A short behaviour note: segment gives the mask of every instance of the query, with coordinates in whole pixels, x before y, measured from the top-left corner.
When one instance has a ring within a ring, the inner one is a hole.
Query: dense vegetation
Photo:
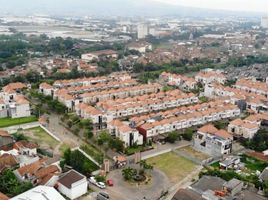
[[[110,134],[105,131],[104,131],[100,133],[97,140],[99,146],[100,145],[101,145],[105,147],[110,147],[108,148],[113,149],[117,151],[118,152],[123,152],[124,150],[124,144],[121,140],[117,138],[113,138]]]
[[[50,96],[46,96],[35,91],[31,91],[30,99],[31,98],[37,98],[40,103],[41,104],[35,105],[35,112],[36,116],[45,112],[48,111],[47,108],[51,111],[61,114],[64,114],[68,109],[66,106],[57,100],[55,100]]]
[[[69,149],[67,149],[64,153],[63,159],[60,164],[61,167],[64,168],[64,165],[72,166],[72,168],[83,174],[88,176],[94,171],[98,170],[99,168],[98,166],[87,158],[78,150],[72,151]]]
[[[19,182],[14,174],[11,169],[8,169],[3,172],[2,173],[0,177],[0,182],[1,188],[0,186],[0,191],[10,197],[12,197],[22,193],[32,188],[34,186],[29,182]]]
[[[261,152],[262,151],[264,151],[268,149],[268,130],[263,128],[258,131],[251,140],[243,140],[242,143],[244,146],[253,150]]]

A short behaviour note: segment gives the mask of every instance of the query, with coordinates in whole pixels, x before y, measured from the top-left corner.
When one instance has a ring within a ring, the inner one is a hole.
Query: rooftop
[[[57,191],[57,190],[52,187],[44,186],[38,186],[25,192],[19,195],[12,198],[11,200],[47,200],[65,200]]]
[[[72,184],[84,179],[86,177],[82,175],[74,170],[71,170],[69,171],[58,180],[58,182],[70,189],[72,188]]]

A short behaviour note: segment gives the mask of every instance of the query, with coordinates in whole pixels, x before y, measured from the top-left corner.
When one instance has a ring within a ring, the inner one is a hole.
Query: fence
[[[4,130],[12,134],[15,133],[20,129],[27,129],[34,128],[40,126],[40,123],[38,122],[30,122],[32,123],[28,123],[19,125],[10,126],[10,127],[1,128],[1,130]]]

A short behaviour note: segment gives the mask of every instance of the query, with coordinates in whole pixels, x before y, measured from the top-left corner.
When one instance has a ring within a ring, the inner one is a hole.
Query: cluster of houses
[[[0,91],[0,118],[4,118],[8,117],[13,118],[27,117],[31,115],[30,105],[29,101],[25,98],[22,92],[25,88],[26,90],[28,86],[22,83],[18,82],[16,83],[11,83],[2,88],[2,91]]]
[[[34,188],[11,199],[15,200],[24,199],[34,200],[39,199],[65,199],[59,193],[59,192],[70,199],[75,199],[83,195],[87,192],[88,184],[86,177],[74,170],[71,170],[63,173],[60,167],[58,159],[45,157],[40,157],[37,151],[38,145],[34,143],[26,141],[15,141],[14,139],[8,132],[0,130],[0,175],[4,170],[9,169],[13,170],[15,176],[19,182],[29,182],[33,184]],[[5,195],[0,193],[0,199],[8,199]],[[40,189],[43,191],[39,193],[41,196],[38,194],[33,195],[34,191],[39,191]]]
[[[232,151],[232,140],[237,137],[252,138],[268,118],[265,113],[265,102],[267,98],[265,93],[266,83],[259,82],[251,80],[240,80],[232,87],[227,87],[223,85],[227,80],[221,70],[214,70],[206,69],[198,73],[194,78],[163,72],[160,76],[160,83],[175,86],[179,88],[167,91],[162,91],[162,85],[154,83],[140,85],[126,73],[116,73],[109,76],[89,78],[65,80],[56,81],[52,86],[43,82],[40,86],[39,91],[45,95],[50,95],[64,104],[71,110],[75,111],[80,118],[91,119],[95,128],[100,129],[107,128],[110,134],[121,139],[127,147],[135,144],[142,144],[149,141],[155,141],[160,137],[170,132],[187,128],[204,126],[197,130],[193,139],[193,144],[194,148],[212,156],[217,156],[228,154]],[[198,104],[198,97],[191,93],[187,92],[182,92],[180,89],[187,91],[198,88],[200,84],[204,86],[204,95],[211,100],[207,103]],[[224,119],[232,119],[227,130],[219,130],[209,123]],[[256,113],[243,120],[237,119],[243,110],[249,110]],[[253,103],[258,101],[263,104],[261,108]]]
[[[193,90],[197,88],[197,83],[198,83],[194,78],[188,77],[181,75],[177,74],[173,74],[165,72],[164,72],[159,76],[160,80],[164,81],[167,85],[171,86],[175,86],[182,89],[183,90],[189,90],[187,91]]]
[[[264,200],[265,198],[257,194],[257,191],[253,187],[247,186],[243,182],[239,180],[234,178],[228,181],[223,180],[222,178],[211,176],[204,176],[190,186],[184,189],[179,189],[175,195],[173,196],[172,200],[231,200],[235,199],[252,200]]]

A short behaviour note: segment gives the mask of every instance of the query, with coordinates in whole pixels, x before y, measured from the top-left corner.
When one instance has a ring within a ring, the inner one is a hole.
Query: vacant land
[[[37,119],[35,116],[29,116],[31,117],[15,118],[1,118],[0,121],[0,128],[7,127],[11,126],[18,125],[26,123],[34,122],[38,120]]]
[[[59,142],[49,135],[45,130],[40,127],[35,127],[37,128],[26,129],[21,131],[21,133],[22,133],[31,141],[38,144],[42,148],[49,148],[53,150],[59,145]]]
[[[81,148],[84,151],[96,161],[100,164],[104,163],[103,162],[104,156],[99,150],[92,146],[88,144],[84,144],[86,145],[82,145]]]
[[[208,159],[209,157],[208,155],[197,151],[192,148],[193,147],[188,146],[187,147],[179,148],[178,150],[187,154],[192,157],[197,159],[201,161]]]
[[[268,166],[268,163],[264,161],[256,159],[256,158],[245,155],[242,155],[241,158],[241,162],[245,163],[245,167],[250,170],[253,171],[257,171],[255,170],[262,171]]]
[[[174,183],[180,181],[184,178],[194,170],[196,165],[191,161],[179,156],[172,152],[170,152],[151,158],[150,158],[146,161],[151,164],[156,168],[157,168],[163,172],[169,177],[170,181]]]

